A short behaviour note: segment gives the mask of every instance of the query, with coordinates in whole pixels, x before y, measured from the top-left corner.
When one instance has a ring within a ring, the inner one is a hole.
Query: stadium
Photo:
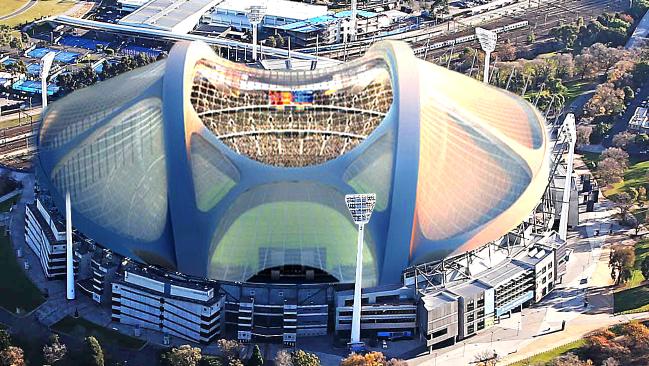
[[[128,324],[147,323],[123,302],[127,286],[169,297],[169,290],[154,290],[158,283],[186,283],[197,291],[212,291],[208,299],[189,299],[225,309],[218,322],[238,333],[239,340],[276,337],[291,345],[297,336],[347,331],[348,285],[354,282],[356,228],[345,206],[345,193],[376,193],[376,207],[366,228],[363,262],[363,295],[370,298],[368,306],[402,306],[405,298],[412,306],[397,319],[366,321],[363,307],[364,334],[386,330],[427,333],[428,344],[462,338],[487,326],[500,314],[539,298],[533,285],[519,287],[520,293],[498,300],[498,284],[478,277],[513,271],[502,280],[533,281],[540,262],[555,262],[553,282],[561,269],[561,240],[551,233],[556,220],[552,184],[562,150],[551,147],[549,128],[540,112],[521,98],[416,58],[406,44],[380,41],[360,59],[331,68],[289,72],[255,69],[221,59],[203,42],[176,44],[168,58],[76,92],[52,104],[45,112],[39,138],[38,170],[57,207],[64,207],[65,193],[70,193],[74,228],[116,255],[130,259],[119,266],[120,280],[112,285],[114,320]],[[459,317],[469,316],[456,309],[470,295],[484,306],[474,323],[459,321],[438,340],[439,329],[425,322],[439,307],[450,306]],[[199,332],[195,337],[173,325],[159,323],[159,328],[181,337],[208,342],[221,331]],[[428,271],[441,263],[457,272],[451,280],[432,274],[428,289],[418,287]],[[274,306],[282,310],[260,322],[236,314]],[[301,321],[312,306],[324,306],[320,321]],[[336,306],[335,330],[329,323],[326,306]],[[489,262],[469,259],[489,249]],[[476,287],[467,292],[445,284]],[[512,239],[515,231],[521,231],[523,240]],[[552,287],[537,290],[544,296]]]

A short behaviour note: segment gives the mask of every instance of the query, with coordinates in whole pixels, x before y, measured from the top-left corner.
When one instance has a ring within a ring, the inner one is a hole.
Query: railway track
[[[418,56],[429,60],[439,58],[454,46],[452,45],[434,50],[425,48],[437,43],[472,35],[476,26],[480,26],[490,29],[506,26],[515,23],[525,21],[529,23],[528,27],[505,32],[500,35],[500,39],[509,39],[519,45],[526,41],[529,32],[534,32],[538,40],[548,36],[549,30],[560,24],[574,21],[581,16],[586,20],[594,18],[603,13],[624,10],[629,3],[622,0],[569,0],[544,2],[536,0],[521,0],[511,5],[494,10],[501,17],[491,20],[486,13],[463,19],[455,19],[441,25],[436,25],[414,31],[406,32],[397,35],[380,38],[403,40],[419,51]],[[371,45],[380,39],[365,39],[361,41],[319,47],[317,55],[346,61],[363,55]],[[299,51],[307,53],[314,53],[316,48],[306,48]],[[468,43],[464,46],[476,46],[478,43]],[[521,7],[525,2],[532,7]],[[479,23],[480,19],[488,19]]]

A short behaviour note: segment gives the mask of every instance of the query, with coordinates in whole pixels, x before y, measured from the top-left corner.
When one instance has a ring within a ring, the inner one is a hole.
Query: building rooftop
[[[306,33],[320,29],[331,22],[352,16],[350,9],[332,14],[327,14],[318,16],[295,22],[278,27],[278,29],[295,32]],[[372,12],[360,10],[356,13],[359,18],[370,18],[379,15],[379,14]]]
[[[151,0],[132,13],[121,19],[118,24],[121,24],[170,31],[181,34],[187,33],[193,29],[203,14],[218,3],[221,0]]]
[[[463,283],[459,285],[447,288],[447,290],[455,294],[459,295],[463,297],[472,297],[481,293],[491,288],[492,287],[478,279],[470,282]]]
[[[442,289],[441,291],[425,293],[422,294],[422,299],[425,310],[431,310],[439,307],[445,304],[456,302],[459,296],[448,292]]]
[[[38,224],[41,228],[50,244],[57,244],[57,240],[55,235],[51,227],[51,222],[53,222],[57,230],[61,233],[65,233],[65,227],[63,223],[57,220],[52,220],[51,216],[45,217],[39,209],[38,206],[37,201],[34,202],[27,205],[29,209],[32,213]]]
[[[293,19],[297,19],[301,20],[320,16],[327,13],[327,6],[321,5],[316,5],[293,1],[283,0],[268,0],[265,5],[266,7],[266,11],[265,15],[271,16],[275,16]],[[259,0],[225,0],[216,5],[216,9],[221,9],[246,13],[244,12],[253,5],[261,5]]]
[[[531,266],[525,263],[516,261],[506,261],[506,262],[480,275],[480,281],[494,288],[516,277],[529,271]]]
[[[629,122],[629,127],[638,129],[641,128],[649,128],[649,109],[644,107],[637,107],[634,113]]]

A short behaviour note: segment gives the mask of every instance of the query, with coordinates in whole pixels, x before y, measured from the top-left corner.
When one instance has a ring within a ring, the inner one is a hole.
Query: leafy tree
[[[197,366],[202,357],[200,348],[192,347],[188,345],[182,345],[177,348],[173,348],[163,356],[163,360],[165,361],[168,366]]]
[[[285,350],[280,350],[276,355],[274,360],[275,364],[275,366],[293,366],[291,353]]]
[[[11,346],[11,337],[9,333],[5,330],[0,330],[0,351],[1,351]]]
[[[275,36],[272,35],[267,38],[266,38],[265,42],[268,47],[273,47],[273,48],[277,46],[277,41],[275,37]]]
[[[576,355],[572,353],[568,353],[568,354],[560,356],[553,360],[550,364],[552,366],[589,366],[593,365],[592,361],[583,361],[579,359]]]
[[[577,25],[570,24],[566,25],[562,25],[558,27],[551,29],[550,34],[554,37],[560,42],[562,43],[565,48],[572,48],[574,44],[578,37],[579,28]]]
[[[633,72],[633,79],[636,83],[641,84],[642,84],[648,80],[649,80],[649,61],[641,61],[636,64],[634,69]]]
[[[9,346],[0,352],[0,366],[25,366],[26,364],[24,358],[24,353],[22,349],[18,347],[13,346]]]
[[[262,366],[264,362],[261,352],[258,345],[255,345],[250,359],[248,360],[247,365],[248,366]]]
[[[601,155],[601,159],[611,158],[618,162],[622,167],[626,168],[628,165],[629,154],[621,148],[617,147],[611,147],[603,151]]]
[[[104,366],[104,355],[101,346],[96,338],[92,336],[84,338],[84,341],[86,350],[85,353],[85,366]]]
[[[635,140],[635,134],[625,131],[623,131],[613,136],[612,143],[615,146],[620,148],[624,148],[626,147]]]
[[[223,366],[223,364],[219,358],[211,356],[203,356],[200,361],[198,365],[201,366]]]
[[[536,40],[536,36],[534,32],[530,32],[527,37],[527,42],[530,44],[535,42]]]
[[[624,172],[624,168],[619,162],[612,158],[607,158],[600,161],[597,166],[597,172],[600,177],[606,184],[610,184],[615,183],[620,181]]]
[[[386,366],[408,366],[408,364],[405,360],[401,359],[391,358],[391,359],[387,361]]]
[[[297,350],[291,353],[293,366],[320,366],[320,359],[314,354],[306,352],[302,350]]]
[[[591,116],[608,115],[613,115],[623,111],[625,107],[624,100],[624,93],[621,89],[617,89],[612,83],[606,83],[598,86],[595,92],[591,98],[586,104],[584,108],[587,113]]]
[[[228,366],[244,366],[242,361],[240,359],[236,358],[232,359],[229,359],[228,362]]]
[[[221,352],[224,357],[229,361],[236,359],[240,361],[243,349],[242,345],[238,342],[234,340],[222,339],[217,340],[217,346]]]
[[[583,125],[579,125],[576,130],[577,142],[578,145],[586,145],[590,143],[590,137],[592,133],[593,129],[591,126]]]
[[[43,351],[44,359],[47,364],[51,365],[63,359],[67,353],[67,348],[65,344],[61,343],[58,334],[53,334],[50,338],[50,344],[43,347]]]
[[[624,99],[625,103],[629,103],[631,101],[635,98],[635,94],[633,90],[630,86],[629,87],[628,85],[623,88],[624,95]]]
[[[635,260],[635,254],[632,248],[626,247],[617,247],[610,253],[609,266],[611,269],[611,276],[617,285],[624,283],[631,277],[631,269]]]

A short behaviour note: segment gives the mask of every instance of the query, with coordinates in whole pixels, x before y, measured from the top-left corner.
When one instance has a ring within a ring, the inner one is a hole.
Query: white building
[[[42,269],[45,275],[49,279],[60,279],[65,278],[66,270],[66,235],[64,223],[54,219],[50,215],[38,199],[35,202],[26,206],[25,225],[25,241],[38,258]],[[75,273],[79,267],[75,257]]]
[[[637,131],[642,133],[646,133],[649,129],[649,109],[645,107],[637,107],[634,113],[629,122],[628,128],[632,131]]]
[[[299,2],[284,0],[269,0],[266,4],[266,13],[259,27],[275,28],[295,22],[327,15],[328,11],[327,6],[310,4]],[[251,25],[247,17],[247,10],[253,5],[259,5],[259,1],[253,0],[224,0],[203,16],[201,22],[213,26],[232,27],[239,30],[246,29],[252,29]]]
[[[192,341],[206,343],[220,336],[222,325],[222,313],[224,302],[224,296],[218,294],[214,288],[177,277],[171,278],[169,274],[157,273],[155,269],[141,268],[131,264],[127,264],[120,279],[112,283],[112,320],[124,324],[137,325],[141,327],[160,331]]]

